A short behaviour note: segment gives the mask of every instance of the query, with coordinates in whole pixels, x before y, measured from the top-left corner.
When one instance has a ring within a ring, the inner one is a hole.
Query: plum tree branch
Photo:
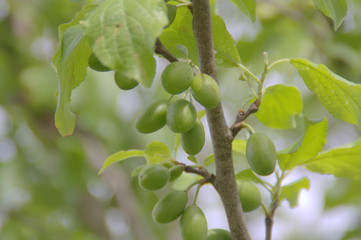
[[[224,206],[233,240],[250,240],[251,238],[246,226],[238,194],[235,177],[232,154],[232,144],[233,136],[231,131],[228,127],[225,120],[222,106],[220,103],[217,107],[211,110],[206,109],[207,120],[209,125],[214,152],[216,167],[216,176],[214,184],[215,188],[219,194]],[[193,30],[196,41],[197,47],[199,64],[201,72],[209,75],[217,81],[217,76],[212,35],[210,5],[209,0],[193,0]]]
[[[179,61],[176,57],[171,54],[162,43],[160,39],[158,38],[157,38],[155,46],[155,53],[160,55],[162,56],[170,62],[175,62]]]
[[[201,166],[202,167],[196,168],[192,167],[180,162],[175,162],[175,164],[182,166],[184,171],[188,173],[193,173],[197,175],[202,176],[204,179],[204,183],[210,183],[214,184],[215,176],[215,175],[210,173],[207,169]]]
[[[239,111],[234,122],[231,126],[230,129],[232,133],[233,139],[243,127],[242,122],[252,114],[257,112],[259,108],[261,102],[260,100],[256,100],[256,101],[252,103],[248,109],[246,111],[242,110]]]

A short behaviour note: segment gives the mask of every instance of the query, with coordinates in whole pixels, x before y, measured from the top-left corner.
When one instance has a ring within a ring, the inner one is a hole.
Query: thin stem
[[[248,124],[244,122],[243,121],[242,126],[247,129],[250,133],[251,134],[255,133],[255,130]]]
[[[246,72],[259,83],[260,83],[260,82],[259,78],[246,67],[243,65],[239,63],[235,64],[240,68]]]
[[[196,200],[197,201],[200,190],[200,189],[202,186],[202,184],[199,184],[197,188],[196,193],[195,195],[193,204],[197,205],[196,204]]]
[[[277,60],[268,66],[269,70],[275,66],[276,65],[281,63],[290,62],[290,59],[286,58],[287,59],[281,59]]]
[[[189,186],[187,188],[185,191],[187,192],[194,186],[201,183],[201,180],[197,180],[194,182]]]
[[[255,99],[259,99],[259,96],[258,95],[254,90],[248,78],[245,77],[246,80],[249,87],[249,88],[254,96],[255,97],[257,98]]]

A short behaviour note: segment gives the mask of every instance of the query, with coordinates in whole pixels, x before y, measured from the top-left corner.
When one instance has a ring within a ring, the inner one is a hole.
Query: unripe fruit
[[[207,222],[206,218],[203,212],[199,207],[195,205],[192,205],[185,209],[180,220],[181,231],[183,240],[206,240],[207,238],[207,233],[208,229]]]
[[[136,125],[137,130],[142,133],[151,133],[156,131],[163,127],[166,123],[166,115],[169,103],[168,101],[163,99],[164,100],[159,100],[153,103],[141,116],[137,122]]]
[[[179,99],[170,104],[167,111],[166,116],[166,120],[167,124],[171,131],[175,132],[176,133],[183,133],[188,131],[195,125],[197,116],[196,110],[192,103],[184,99]]]
[[[89,67],[93,69],[94,70],[102,72],[110,71],[110,69],[102,64],[98,58],[96,57],[94,53],[89,57],[88,63]]]
[[[171,168],[170,169],[170,177],[169,181],[172,181],[176,179],[183,173],[184,169],[182,166],[178,165],[175,166]]]
[[[159,164],[155,165],[149,165],[143,168],[140,173],[139,176],[139,183],[142,188],[146,190],[156,190],[160,189],[165,186],[169,179],[170,178],[170,174],[169,170],[165,167]]]
[[[261,203],[261,194],[259,190],[253,183],[246,181],[237,181],[237,186],[240,199],[243,211],[245,212],[249,212],[259,207]]]
[[[208,235],[207,240],[232,240],[232,238],[230,232],[223,229],[212,229],[208,230]]]
[[[246,156],[249,164],[252,170],[257,174],[263,176],[269,175],[269,174],[273,173],[276,165],[276,150],[272,140],[265,135],[261,133],[254,133],[247,139],[246,152]]]
[[[194,77],[192,68],[189,64],[182,62],[174,62],[170,64],[169,64],[164,70],[161,77],[162,85],[167,92],[171,94],[178,94],[183,92],[189,88],[192,84],[193,77]]]
[[[201,151],[204,145],[205,141],[205,133],[203,125],[201,121],[197,120],[194,126],[189,131],[182,134],[181,137],[182,145],[185,152],[191,155],[195,155]]]
[[[125,90],[129,90],[135,88],[139,83],[135,80],[126,76],[123,72],[119,71],[115,71],[114,75],[114,79],[116,83],[119,88]]]
[[[221,100],[220,95],[220,91],[219,87],[217,83],[211,76],[201,73],[200,73],[193,79],[192,88],[192,94],[194,97],[200,104],[209,109],[213,109],[214,108],[219,104]]]
[[[168,25],[166,27],[170,26],[173,22],[176,16],[177,7],[175,5],[167,4],[167,8],[168,14],[167,12],[168,17],[168,21],[169,21]]]
[[[188,200],[188,195],[186,192],[182,191],[174,191],[169,193],[160,199],[154,207],[153,209],[152,216],[155,221],[159,223],[168,223],[178,218],[183,212]]]

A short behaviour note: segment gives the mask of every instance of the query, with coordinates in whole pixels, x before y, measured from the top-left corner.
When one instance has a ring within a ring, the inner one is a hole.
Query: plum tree
[[[292,207],[300,191],[309,187],[309,179],[302,178],[285,186],[284,180],[298,166],[315,172],[358,180],[361,168],[353,167],[359,163],[360,141],[338,148],[322,152],[326,140],[327,120],[315,121],[304,118],[303,131],[298,140],[287,148],[277,152],[271,139],[262,132],[255,132],[252,126],[259,126],[253,122],[258,121],[266,127],[276,129],[292,129],[301,124],[297,120],[304,114],[301,94],[296,87],[279,84],[265,87],[269,72],[277,65],[287,63],[295,69],[306,85],[315,95],[326,110],[338,119],[361,128],[360,114],[361,98],[361,87],[335,74],[327,67],[302,58],[282,58],[270,63],[268,54],[264,52],[264,61],[253,63],[258,66],[247,67],[240,59],[247,58],[247,51],[257,51],[240,41],[236,45],[223,20],[216,12],[216,1],[198,0],[176,0],[169,2],[158,0],[132,0],[105,0],[97,5],[86,5],[71,22],[61,26],[59,47],[52,60],[60,80],[59,101],[55,117],[56,126],[63,137],[72,134],[75,124],[75,118],[69,106],[71,92],[84,80],[87,66],[100,71],[110,70],[104,63],[115,71],[117,84],[124,89],[132,89],[138,83],[149,89],[156,80],[156,64],[154,54],[169,61],[162,73],[160,81],[165,91],[161,90],[166,99],[156,101],[148,107],[136,123],[137,130],[142,133],[152,133],[167,125],[174,137],[173,152],[166,143],[155,141],[148,143],[145,149],[121,150],[106,159],[100,172],[116,162],[135,157],[144,157],[146,162],[140,169],[134,170],[133,175],[138,175],[140,185],[148,190],[170,191],[153,207],[153,217],[156,222],[165,223],[172,221],[182,215],[180,221],[183,240],[207,240],[207,221],[204,214],[196,202],[200,188],[206,184],[211,184],[219,194],[225,210],[232,239],[251,240],[243,214],[262,206],[266,220],[266,240],[271,239],[274,214],[281,201],[288,201]],[[221,90],[219,86],[226,83],[217,75],[217,68],[236,73],[238,81],[231,83],[246,89],[242,102],[234,103],[239,110],[233,111],[234,123],[228,126],[222,104]],[[333,20],[335,29],[340,26],[346,14],[346,1],[339,1],[326,5],[313,1],[316,7]],[[253,22],[256,18],[256,1],[233,1]],[[201,151],[206,142],[206,133],[201,120],[205,114],[207,119],[207,124],[213,149],[208,157],[204,157]],[[233,151],[244,154],[250,167],[235,173]],[[182,177],[193,173],[198,177],[179,192],[177,182],[186,183]],[[194,186],[198,186],[193,204],[187,207],[188,191]],[[188,165],[177,154],[180,143],[192,165]],[[225,239],[229,239],[228,233],[215,229],[208,238],[218,235]],[[269,193],[269,202],[261,198],[259,186]],[[246,141],[240,132],[246,129],[251,134]],[[342,160],[347,163],[337,168],[333,167]],[[262,176],[273,175],[273,183]],[[207,167],[215,162],[215,171]]]

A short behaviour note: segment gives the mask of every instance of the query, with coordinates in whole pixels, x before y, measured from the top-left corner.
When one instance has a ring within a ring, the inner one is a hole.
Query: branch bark
[[[251,239],[246,226],[237,190],[232,155],[232,146],[233,136],[231,131],[228,127],[225,120],[221,103],[214,109],[210,110],[206,110],[207,119],[210,129],[216,164],[216,178],[214,184],[215,188],[220,196],[224,206],[233,240],[249,240]],[[217,76],[214,52],[212,36],[211,19],[209,0],[193,0],[193,30],[197,45],[199,65],[202,72],[211,76],[217,81]]]

